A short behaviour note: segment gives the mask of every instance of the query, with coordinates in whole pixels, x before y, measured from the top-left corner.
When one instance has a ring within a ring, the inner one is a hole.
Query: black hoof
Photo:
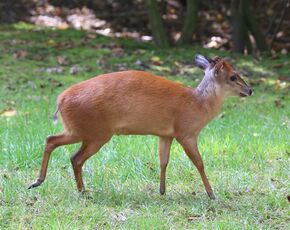
[[[92,192],[88,190],[84,190],[80,192],[80,196],[85,199],[89,199],[89,200],[93,199]]]
[[[216,198],[213,192],[209,192],[208,195],[211,200],[215,200]]]
[[[42,184],[43,180],[38,180],[40,179],[36,180],[37,181],[33,183],[27,188],[29,189],[37,187]]]

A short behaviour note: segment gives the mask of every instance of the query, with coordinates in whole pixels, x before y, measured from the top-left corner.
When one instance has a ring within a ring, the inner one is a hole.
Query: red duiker
[[[225,98],[231,95],[237,95],[242,97],[251,95],[252,91],[230,64],[221,58],[208,59],[201,55],[197,55],[195,59],[196,64],[204,70],[205,74],[203,79],[196,89],[191,88],[150,73],[139,71],[128,71],[105,74],[79,83],[72,86],[59,95],[57,102],[57,110],[55,115],[60,112],[65,132],[57,135],[47,137],[41,168],[38,178],[29,188],[37,187],[45,180],[49,159],[52,151],[59,146],[81,142],[81,147],[71,158],[73,168],[78,190],[84,192],[84,186],[82,178],[82,167],[85,161],[99,150],[115,134],[155,135],[159,137],[160,179],[160,193],[165,194],[165,180],[166,168],[168,163],[171,143],[174,138],[181,144],[187,155],[199,171],[207,193],[211,199],[215,197],[204,170],[204,165],[197,147],[197,138],[202,128],[212,119],[216,116],[222,105]]]

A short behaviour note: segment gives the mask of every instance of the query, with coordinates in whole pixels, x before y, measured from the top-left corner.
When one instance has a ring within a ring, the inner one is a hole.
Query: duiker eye
[[[231,79],[229,80],[234,81],[238,78],[234,75],[229,78]]]

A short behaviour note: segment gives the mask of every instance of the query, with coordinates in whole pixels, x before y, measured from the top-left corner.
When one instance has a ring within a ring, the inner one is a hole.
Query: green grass
[[[264,57],[257,61],[250,57],[232,56],[228,53],[194,47],[174,48],[160,51],[150,44],[144,44],[129,40],[119,40],[102,37],[90,38],[83,32],[72,30],[59,31],[42,29],[22,24],[13,26],[2,26],[0,37],[0,114],[0,229],[175,229],[267,229],[271,228],[286,229],[289,224],[289,203],[286,196],[290,194],[289,175],[289,132],[290,124],[289,87],[288,83],[277,81],[278,77],[289,76],[289,65],[276,69],[272,66],[289,61],[289,56],[279,56],[274,60]],[[53,125],[51,117],[55,109],[55,99],[60,92],[72,84],[101,73],[114,71],[120,69],[144,69],[184,83],[190,86],[196,86],[203,73],[192,65],[194,56],[197,52],[209,55],[230,56],[237,67],[249,74],[248,82],[254,87],[254,96],[245,99],[233,98],[227,100],[220,115],[203,130],[199,138],[199,147],[203,157],[207,174],[218,199],[214,201],[209,200],[205,192],[199,175],[178,144],[174,142],[171,149],[171,157],[167,172],[167,194],[163,196],[159,195],[159,167],[157,149],[157,138],[150,136],[116,136],[97,154],[87,161],[84,167],[84,179],[90,196],[81,195],[77,192],[69,157],[78,149],[77,145],[61,147],[53,152],[49,166],[47,179],[43,185],[35,189],[27,190],[27,186],[36,179],[40,166],[45,136],[62,131],[61,124]],[[57,56],[65,56],[69,62],[60,74],[46,72],[45,68],[58,67]],[[74,75],[70,74],[70,68],[77,64],[84,70]],[[12,56],[23,49],[28,53],[22,60]],[[160,65],[152,64],[152,57],[159,57],[164,64]],[[16,115],[7,116],[7,110],[16,111]],[[137,60],[142,62],[145,66],[136,64]]]

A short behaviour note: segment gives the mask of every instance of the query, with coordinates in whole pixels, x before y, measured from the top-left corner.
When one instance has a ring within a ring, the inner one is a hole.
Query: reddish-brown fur
[[[202,160],[197,148],[197,137],[200,131],[218,112],[227,93],[227,85],[222,86],[235,71],[229,64],[220,60],[215,66],[206,70],[206,75],[203,81],[196,90],[183,85],[143,71],[127,71],[104,74],[72,86],[59,95],[57,104],[60,112],[64,127],[64,132],[59,135],[47,137],[41,170],[38,180],[29,187],[39,186],[45,179],[49,157],[51,153],[56,147],[67,144],[82,142],[80,150],[71,158],[77,185],[79,191],[85,191],[81,174],[83,163],[101,148],[115,134],[149,134],[159,136],[160,178],[160,193],[165,194],[165,175],[168,162],[171,142],[175,138],[183,147],[186,153],[198,169],[208,194],[211,198],[215,198],[205,173]],[[238,76],[239,80],[245,89],[246,85]],[[214,80],[215,74],[220,76]],[[240,87],[239,91],[246,91]]]

